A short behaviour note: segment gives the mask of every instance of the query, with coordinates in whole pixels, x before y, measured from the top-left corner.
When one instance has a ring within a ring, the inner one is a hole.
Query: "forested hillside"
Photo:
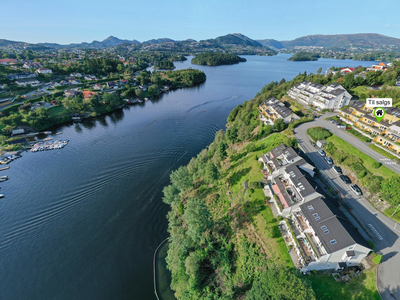
[[[193,64],[204,65],[213,66],[224,65],[235,64],[241,62],[246,62],[246,59],[238,56],[234,54],[212,53],[203,53],[205,54],[200,54],[193,58],[191,62]]]

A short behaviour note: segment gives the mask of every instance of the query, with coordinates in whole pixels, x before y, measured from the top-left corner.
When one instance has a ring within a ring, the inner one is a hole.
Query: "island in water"
[[[287,60],[296,61],[317,61],[320,56],[320,55],[316,53],[306,52],[297,52],[291,57]]]
[[[191,62],[192,64],[203,65],[213,66],[226,65],[235,64],[240,62],[244,62],[248,61],[246,59],[234,54],[216,53],[204,53],[198,55],[194,58],[193,58]]]

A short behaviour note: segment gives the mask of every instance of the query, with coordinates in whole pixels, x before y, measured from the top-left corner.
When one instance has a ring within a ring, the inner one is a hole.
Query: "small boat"
[[[6,180],[8,179],[4,179],[0,178],[0,182],[8,181]]]
[[[49,131],[45,131],[42,133],[47,134],[51,134],[53,132]]]
[[[0,194],[0,198],[3,198],[6,197],[2,194]]]
[[[0,176],[0,179],[8,179],[8,176],[6,175],[4,176]]]
[[[57,135],[62,134],[62,132],[58,132],[56,133]]]
[[[48,141],[53,139],[50,137],[43,139],[43,141]]]
[[[5,166],[7,167],[0,168],[0,171],[6,170],[10,168],[9,166]]]
[[[148,98],[144,98],[145,101],[148,101],[150,99]]]

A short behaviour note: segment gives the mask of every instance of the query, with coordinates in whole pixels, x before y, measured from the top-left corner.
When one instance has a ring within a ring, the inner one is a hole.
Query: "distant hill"
[[[0,47],[13,46],[22,46],[28,44],[28,43],[16,41],[12,41],[4,39],[0,39]]]
[[[272,39],[266,39],[262,40],[255,40],[264,46],[276,49],[281,49],[286,47],[280,42],[276,40]]]
[[[209,39],[205,41],[207,42],[216,43],[220,45],[236,45],[245,46],[262,47],[262,45],[258,42],[249,38],[246,36],[239,33],[234,33],[236,34],[226,34],[228,35],[218,37],[214,39]]]
[[[167,38],[161,38],[157,39],[153,39],[146,41],[142,42],[145,44],[145,43],[150,44],[157,44],[165,42],[175,42],[174,40]]]
[[[400,39],[390,37],[378,34],[370,33],[363,34],[350,34],[328,35],[312,35],[296,38],[295,40],[287,41],[281,41],[279,42],[287,48],[292,48],[296,46],[309,46],[332,47],[347,47],[352,45],[356,46],[367,47],[372,47],[385,45],[387,46],[392,45],[396,47],[400,47]]]
[[[52,48],[100,48],[111,47],[116,46],[120,44],[127,43],[135,44],[140,42],[136,40],[123,40],[113,36],[110,36],[104,40],[100,42],[98,41],[94,41],[90,43],[84,42],[80,43],[76,43],[64,45],[53,43],[40,43],[37,45],[40,45]]]

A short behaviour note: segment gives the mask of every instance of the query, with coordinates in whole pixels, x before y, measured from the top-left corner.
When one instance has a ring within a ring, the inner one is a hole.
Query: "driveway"
[[[312,144],[306,133],[307,129],[311,127],[318,126],[325,127],[344,140],[379,161],[382,158],[386,158],[368,147],[366,143],[336,127],[336,126],[321,118],[331,117],[335,114],[326,114],[322,117],[312,122],[302,124],[294,129],[295,135],[299,142],[300,146],[307,155],[314,163],[317,169],[330,180],[332,185],[343,195],[344,199],[352,209],[362,224],[370,234],[375,243],[375,251],[383,255],[383,259],[381,264],[378,268],[378,278],[377,283],[378,289],[383,299],[400,299],[400,274],[399,270],[400,262],[400,238],[400,224],[390,219],[378,211],[362,196],[357,196],[350,190],[349,185],[345,184],[327,163],[324,158],[317,153],[317,149]],[[400,174],[400,169],[398,165],[385,165],[389,167]]]

